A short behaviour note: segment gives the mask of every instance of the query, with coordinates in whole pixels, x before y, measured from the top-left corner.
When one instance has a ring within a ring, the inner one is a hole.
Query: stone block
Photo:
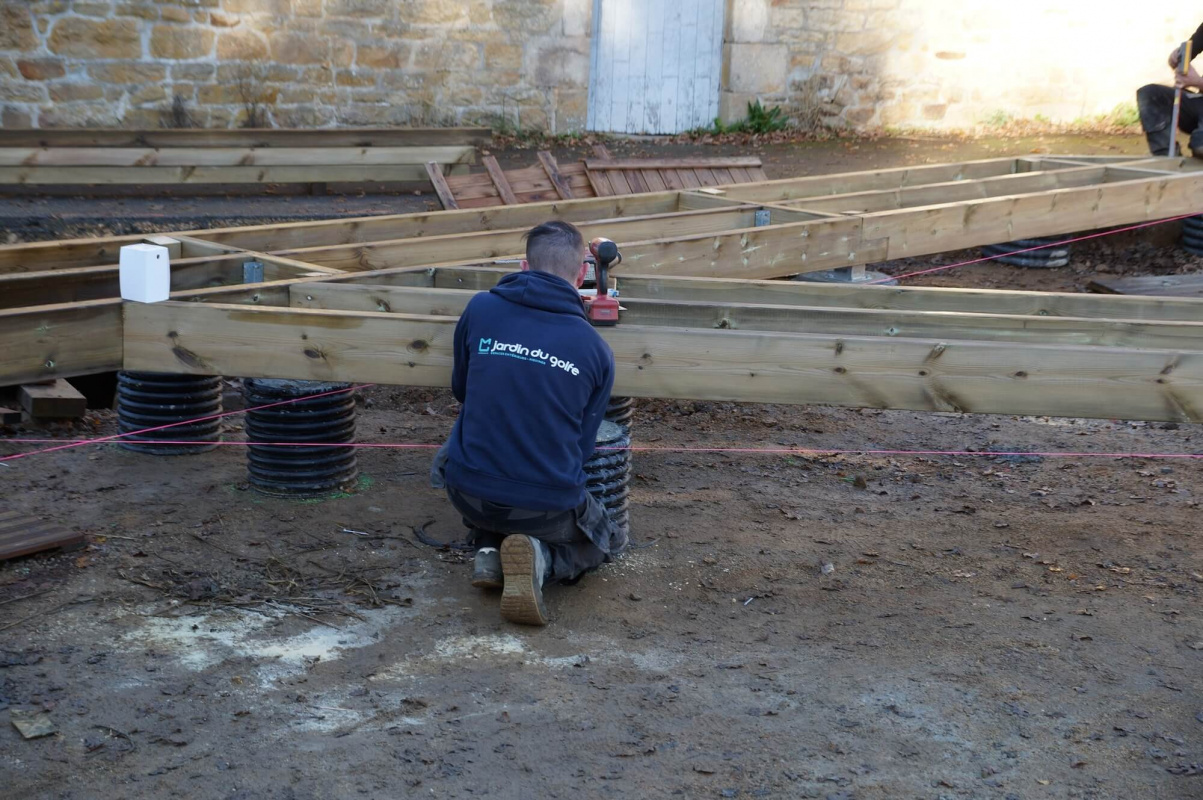
[[[784,91],[789,69],[789,46],[784,44],[744,44],[734,43],[727,46],[729,68],[727,86],[728,91],[735,93],[751,93],[760,94]]]
[[[359,71],[351,69],[340,69],[335,72],[335,85],[342,87],[372,87],[376,85],[377,81],[377,74],[373,71]]]
[[[0,101],[4,101],[32,103],[39,103],[45,101],[47,96],[44,84],[13,83],[0,83]]]
[[[380,18],[388,15],[390,8],[394,3],[390,0],[326,0],[325,7],[325,13],[327,17],[373,17]]]
[[[293,14],[297,17],[321,17],[323,13],[323,9],[322,0],[293,0]]]
[[[768,0],[741,0],[730,6],[731,35],[729,41],[739,43],[757,43],[765,41],[769,28],[770,5]]]
[[[203,63],[195,64],[175,64],[171,66],[171,77],[173,81],[204,82],[213,80],[215,73],[215,68],[213,64]]]
[[[868,125],[876,113],[876,109],[872,107],[856,107],[845,110],[844,118],[847,123],[855,127],[862,127]]]
[[[587,50],[582,52],[578,43],[574,43],[569,46],[553,46],[539,51],[536,56],[534,81],[537,86],[552,87],[558,86],[569,87],[588,87],[590,71],[590,57]]]
[[[211,54],[216,36],[213,31],[201,28],[183,28],[157,24],[152,30],[149,43],[151,55],[158,58],[177,60],[187,60],[201,58]]]
[[[0,76],[16,78],[20,73],[15,62],[11,58],[4,56],[0,56]]]
[[[523,50],[521,46],[508,44],[501,42],[493,42],[486,44],[484,53],[485,65],[486,70],[521,70],[523,62]]]
[[[840,33],[835,36],[835,50],[848,55],[875,55],[887,52],[893,47],[898,37],[896,32],[889,29],[878,29],[854,32]]]
[[[266,59],[268,55],[268,47],[266,42],[260,34],[249,28],[245,30],[222,32],[217,41],[217,56],[220,61],[256,61]]]
[[[95,84],[58,83],[49,85],[49,97],[52,102],[92,101],[102,99],[105,93],[102,86]]]
[[[163,118],[161,108],[137,108],[128,110],[121,121],[123,125],[135,129],[151,129],[160,127]]]
[[[273,35],[270,41],[270,49],[273,60],[285,64],[312,64],[321,63],[326,60],[328,51],[325,41],[320,37],[289,33]]]
[[[27,111],[11,106],[4,106],[0,113],[0,125],[6,128],[29,128],[33,127],[32,115]]]
[[[39,127],[116,127],[120,121],[115,105],[103,102],[75,103],[50,106],[39,111]]]
[[[592,10],[593,4],[592,0],[563,0],[561,29],[564,36],[571,37],[589,37],[592,33]]]
[[[412,0],[400,5],[399,16],[401,22],[410,25],[444,25],[460,21],[467,10],[465,3],[454,0]]]
[[[397,69],[408,63],[409,50],[407,45],[399,43],[377,45],[360,44],[357,48],[355,65],[362,68],[379,69]]]
[[[160,84],[152,84],[139,87],[131,91],[129,97],[129,101],[133,104],[141,106],[163,103],[167,100],[167,94],[165,88]]]
[[[160,9],[160,17],[163,21],[185,23],[192,21],[192,17],[188,10],[179,7],[171,6],[165,6]]]
[[[232,28],[240,25],[241,21],[238,16],[215,10],[208,13],[208,19],[210,26],[222,28]]]
[[[492,11],[493,19],[502,30],[528,36],[550,32],[555,21],[557,0],[494,0]]]
[[[118,85],[132,84],[155,83],[164,81],[166,77],[166,66],[141,62],[112,62],[106,63],[89,65],[87,70],[90,77],[102,83]]]
[[[48,80],[65,76],[65,68],[62,60],[58,59],[42,58],[44,59],[22,59],[17,61],[17,67],[21,75],[28,80]]]
[[[115,9],[115,15],[121,17],[130,17],[153,21],[159,19],[159,10],[158,6],[148,3],[136,3],[128,2],[118,4]]]
[[[922,106],[922,114],[925,121],[940,121],[944,119],[947,113],[948,107],[948,103],[935,103]]]
[[[434,72],[450,71],[459,73],[478,70],[481,64],[481,57],[477,45],[465,43],[449,48],[446,43],[434,41],[421,44],[416,51],[414,59],[414,68],[421,71]]]
[[[721,91],[719,101],[719,118],[726,124],[737,122],[746,118],[748,105],[758,100],[759,96],[753,93],[740,93],[729,91]]]
[[[137,58],[142,55],[141,31],[138,23],[130,19],[93,20],[67,16],[57,21],[51,30],[48,46],[50,51],[57,54],[85,58],[107,58],[112,59]]]
[[[333,67],[350,67],[354,62],[356,51],[356,47],[354,41],[348,40],[331,40],[329,62]]]
[[[292,0],[225,0],[221,5],[223,11],[232,14],[252,14],[274,16],[287,16],[293,13]],[[215,7],[218,3],[212,3]]]
[[[99,18],[104,18],[110,15],[113,10],[112,4],[107,2],[77,2],[72,5],[72,12],[79,16]]]

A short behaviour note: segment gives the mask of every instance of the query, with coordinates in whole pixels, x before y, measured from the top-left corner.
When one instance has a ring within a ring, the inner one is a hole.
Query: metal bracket
[[[243,263],[243,284],[256,283],[264,282],[264,265],[261,261],[255,260],[250,260]]]
[[[754,213],[754,227],[763,227],[771,224],[771,210],[762,208],[756,210]]]

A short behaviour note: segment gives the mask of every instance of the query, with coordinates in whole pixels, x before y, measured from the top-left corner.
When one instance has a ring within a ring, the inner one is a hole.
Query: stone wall
[[[1151,82],[1171,83],[1166,58],[1175,45],[1190,36],[1203,19],[1203,8],[1185,0],[1171,0],[1148,7],[1132,2],[1087,3],[1081,0],[741,0],[731,0],[726,48],[728,76],[721,103],[724,118],[741,118],[750,99],[786,106],[797,116],[853,127],[904,126],[962,128],[1013,118],[1039,118],[1067,122],[1111,112],[1121,104],[1133,104],[1136,87]]]
[[[269,127],[489,123],[562,131],[583,128],[586,112],[592,0],[107,0],[0,0],[0,125],[7,127],[103,126],[160,127],[176,96],[181,97],[181,115],[202,128],[242,125],[250,108],[258,107]]]
[[[565,132],[585,127],[593,0],[8,0],[0,0],[0,126],[156,126],[169,119],[173,99],[179,96],[182,121],[208,127],[240,126],[253,109],[271,126],[358,126],[406,124],[491,124]],[[1065,122],[1104,113],[1131,101],[1136,87],[1150,81],[1168,82],[1165,55],[1203,19],[1197,5],[1181,0],[1159,3],[1154,14],[1135,3],[1091,3],[1069,0],[728,0],[721,110],[726,120],[741,118],[751,99],[785,106],[798,120],[856,127],[897,126],[966,127],[1017,116]]]

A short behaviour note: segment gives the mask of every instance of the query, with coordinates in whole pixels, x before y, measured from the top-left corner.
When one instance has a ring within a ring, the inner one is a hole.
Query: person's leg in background
[[[1174,134],[1169,130],[1172,118],[1175,92],[1174,88],[1157,84],[1142,86],[1137,92],[1137,104],[1142,127],[1145,132],[1150,152],[1153,156],[1164,156],[1168,154],[1170,143]]]

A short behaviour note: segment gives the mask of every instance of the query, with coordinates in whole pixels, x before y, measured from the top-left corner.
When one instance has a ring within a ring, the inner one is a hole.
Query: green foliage
[[[1135,103],[1127,102],[1116,106],[1108,116],[1108,121],[1117,126],[1133,128],[1139,126],[1140,122],[1139,112]]]
[[[1013,121],[1013,116],[1004,110],[997,110],[988,116],[983,122],[987,127],[996,128],[1003,128]]]
[[[688,132],[694,135],[719,135],[727,133],[765,134],[784,130],[789,127],[789,122],[781,108],[777,106],[766,108],[758,100],[748,103],[746,117],[742,120],[726,125],[717,116],[710,127],[703,126]]]

